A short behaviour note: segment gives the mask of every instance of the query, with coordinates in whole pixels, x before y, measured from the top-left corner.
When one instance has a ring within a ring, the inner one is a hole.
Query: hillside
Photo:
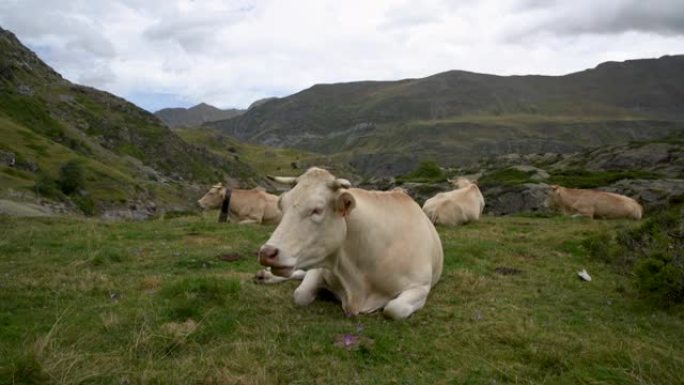
[[[218,156],[205,149],[188,144],[166,127],[153,115],[118,97],[102,91],[70,83],[43,62],[32,52],[21,44],[11,32],[0,29],[0,166],[0,198],[50,205],[58,211],[80,211],[92,214],[104,214],[118,210],[154,212],[159,208],[186,208],[191,206],[197,198],[198,183],[210,183],[230,177],[248,180],[254,173],[247,165],[230,157]],[[67,193],[63,187],[63,168],[70,163],[77,170],[78,188]]]
[[[347,165],[333,157],[297,149],[283,148],[277,148],[246,143],[238,140],[215,129],[204,127],[196,127],[192,128],[177,128],[173,131],[187,142],[207,149],[218,156],[229,157],[247,163],[260,175],[272,175],[297,176],[308,168],[314,166],[323,167],[348,178],[355,176],[355,171]]]
[[[372,175],[399,175],[411,170],[420,159],[432,158],[444,166],[458,165],[476,158],[513,153],[568,153],[599,146],[659,138],[684,128],[684,56],[666,56],[662,58],[603,63],[592,69],[563,76],[497,76],[458,71],[451,71],[420,79],[379,82],[370,81],[336,84],[320,84],[285,98],[270,100],[233,119],[206,124],[221,129],[241,140],[282,147],[293,147],[328,154],[339,154],[360,171]]]
[[[228,119],[240,115],[246,111],[238,109],[220,109],[204,103],[201,103],[197,105],[189,108],[166,108],[155,112],[154,115],[171,128],[186,127],[196,127],[206,123]]]

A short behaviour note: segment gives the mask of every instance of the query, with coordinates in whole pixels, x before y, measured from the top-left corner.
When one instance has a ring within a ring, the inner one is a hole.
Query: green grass
[[[274,228],[215,223],[215,212],[203,216],[144,222],[106,222],[94,220],[0,218],[0,384],[22,383],[105,384],[138,383],[183,384],[195,383],[300,384],[396,383],[537,384],[672,384],[684,382],[683,308],[661,310],[639,298],[627,279],[602,262],[589,259],[581,243],[590,234],[635,226],[632,222],[606,222],[564,218],[485,217],[482,221],[458,228],[439,228],[445,251],[445,267],[441,281],[432,292],[426,307],[404,322],[388,321],[378,313],[347,319],[336,302],[320,300],[305,308],[297,308],[291,299],[296,282],[265,286],[252,283],[251,276],[260,268],[253,254]],[[347,350],[335,343],[345,333],[359,336],[360,345]],[[230,263],[217,260],[216,255],[235,251],[246,258]],[[590,283],[579,281],[575,272],[585,267],[595,279]],[[520,274],[500,275],[494,271],[500,267],[519,269]]]
[[[478,181],[479,184],[483,186],[495,186],[499,185],[510,186],[533,182],[531,178],[536,172],[534,171],[523,171],[511,168],[505,168],[483,175]]]
[[[591,188],[607,186],[620,180],[627,179],[658,179],[660,175],[650,172],[635,170],[611,171],[593,171],[582,169],[569,169],[555,172],[549,177],[548,184],[557,184],[565,187],[576,188]]]

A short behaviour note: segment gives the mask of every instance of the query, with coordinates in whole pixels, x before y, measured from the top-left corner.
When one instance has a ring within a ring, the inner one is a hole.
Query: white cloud
[[[107,90],[153,110],[165,101],[186,101],[188,106],[203,101],[222,107],[246,107],[254,100],[271,96],[285,96],[315,84],[360,80],[386,80],[425,76],[452,69],[501,74],[561,74],[581,70],[605,61],[684,53],[684,7],[679,7],[679,0],[618,0],[590,1],[484,0],[469,2],[454,2],[446,0],[407,1],[385,0],[314,1],[242,0],[236,1],[200,0],[113,0],[108,2],[72,0],[51,1],[49,8],[40,0],[0,0],[0,25],[11,30],[59,72],[69,79]]]

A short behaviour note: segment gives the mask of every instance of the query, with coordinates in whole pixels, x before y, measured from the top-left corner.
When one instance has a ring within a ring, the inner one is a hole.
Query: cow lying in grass
[[[277,205],[278,197],[268,193],[261,189],[257,188],[249,190],[237,189],[231,190],[219,183],[211,187],[211,188],[198,202],[203,209],[212,209],[221,208],[221,215],[218,221],[224,221],[228,215],[239,223],[275,224],[279,223],[282,215]]]
[[[260,248],[259,257],[260,263],[271,268],[271,273],[288,278],[296,268],[306,270],[303,281],[293,294],[297,305],[309,305],[322,288],[331,292],[340,300],[345,314],[354,315],[382,309],[385,315],[394,319],[403,319],[423,307],[431,289],[439,281],[443,264],[443,252],[440,239],[433,225],[413,200],[400,190],[382,192],[351,188],[349,181],[337,178],[327,171],[313,167],[297,178],[276,178],[276,180],[295,185],[291,190],[281,195],[279,205],[283,213],[282,220],[267,242]]]
[[[423,206],[423,210],[433,223],[448,226],[455,226],[478,220],[483,210],[485,204],[484,199],[477,185],[466,178],[461,178],[449,181],[458,189],[447,192],[439,193],[425,202]]]
[[[594,190],[565,188],[557,185],[552,185],[548,203],[549,206],[558,210],[565,215],[578,215],[593,218],[615,219],[620,218],[641,219],[643,214],[643,209],[641,205],[632,198],[619,194]]]

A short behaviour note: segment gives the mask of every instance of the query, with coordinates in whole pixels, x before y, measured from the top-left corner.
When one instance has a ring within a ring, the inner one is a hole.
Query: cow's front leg
[[[424,286],[413,287],[402,292],[395,298],[387,303],[383,310],[383,314],[388,317],[394,319],[403,319],[408,317],[413,313],[423,307],[425,303],[430,290],[430,285],[422,285]]]
[[[261,222],[256,219],[252,218],[246,218],[248,219],[244,219],[240,221],[239,220],[239,224],[258,224]]]
[[[274,275],[270,270],[270,268],[267,268],[260,270],[256,273],[254,278],[258,283],[269,284],[279,283],[288,280],[301,280],[305,278],[306,272],[303,270],[296,270],[288,277],[283,277]]]
[[[294,292],[294,300],[297,305],[302,306],[308,305],[314,301],[320,289],[324,287],[323,269],[313,269],[307,271],[302,282]]]

